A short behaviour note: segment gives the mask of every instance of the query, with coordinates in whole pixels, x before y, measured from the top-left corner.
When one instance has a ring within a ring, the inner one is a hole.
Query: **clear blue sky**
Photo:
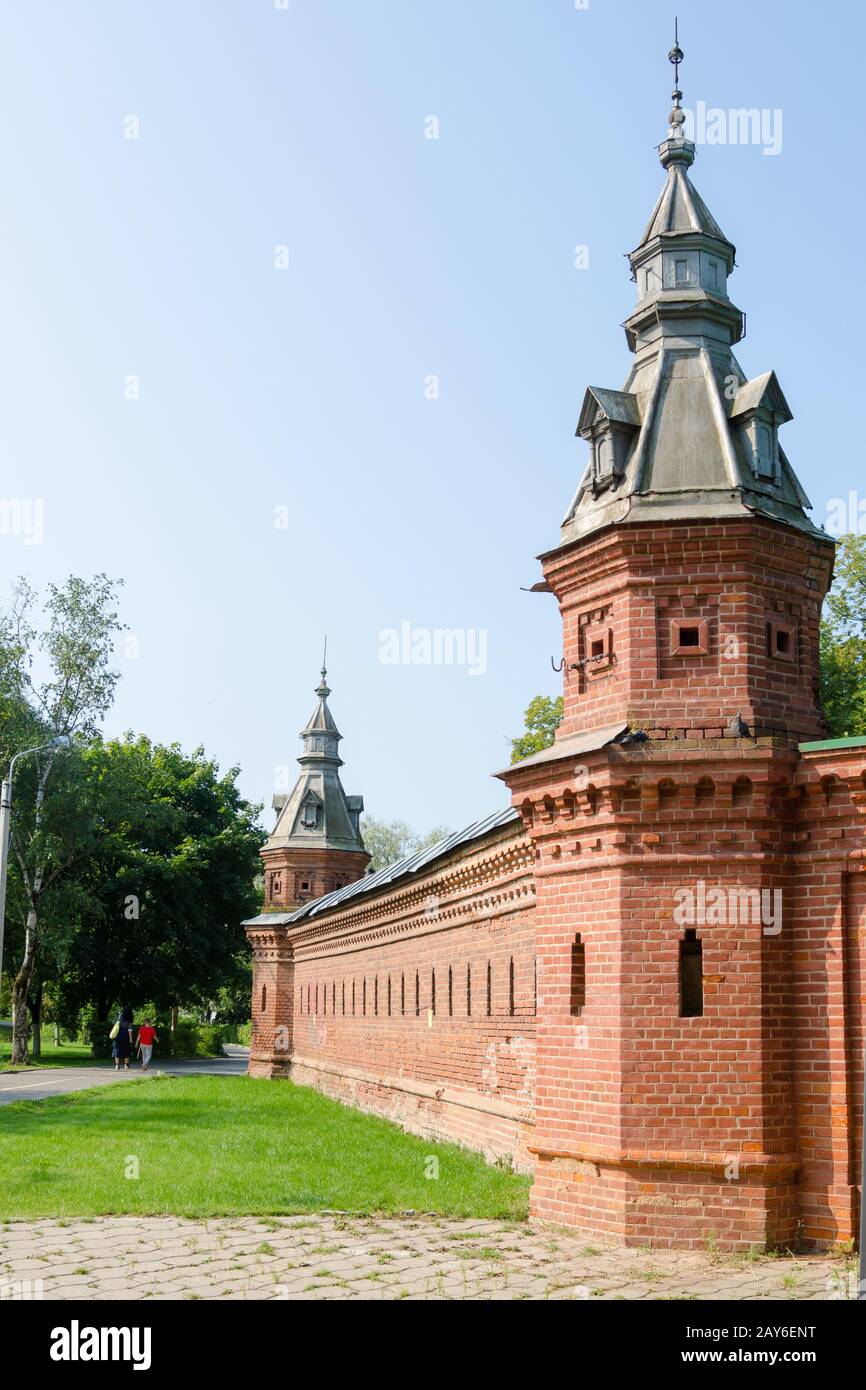
[[[636,244],[663,181],[654,147],[665,135],[673,6],[641,0],[491,0],[290,0],[285,12],[268,0],[46,0],[0,6],[0,118],[3,267],[0,312],[0,497],[45,500],[44,543],[0,535],[3,589],[21,571],[39,586],[72,572],[124,577],[123,615],[141,645],[138,660],[120,659],[123,679],[106,728],[205,746],[224,766],[240,762],[245,794],[270,803],[277,767],[295,760],[327,630],[333,710],[344,736],[345,784],[376,816],[459,826],[504,804],[505,790],[488,775],[505,764],[529,698],[559,690],[549,662],[561,639],[554,599],[520,592],[540,576],[534,556],[552,546],[586,456],[573,431],[585,385],[622,386],[630,360],[620,325],[634,301],[624,253]],[[749,318],[739,358],[750,376],[774,366],[795,415],[782,440],[823,521],[829,498],[864,486],[860,436],[862,339],[862,6],[782,0],[717,5],[678,0],[685,104],[782,109],[783,145],[776,157],[748,144],[700,147],[693,179],[739,253],[730,293]],[[486,630],[487,671],[381,663],[380,632],[406,621],[425,627]],[[574,245],[589,246],[589,270],[574,270]],[[123,398],[127,375],[139,376],[140,400]],[[440,399],[424,399],[427,375],[440,376]],[[140,119],[140,139],[123,139],[126,117]],[[277,245],[289,246],[289,271],[274,268]],[[424,139],[427,116],[439,117],[440,140]],[[273,525],[277,507],[288,507],[286,529]]]

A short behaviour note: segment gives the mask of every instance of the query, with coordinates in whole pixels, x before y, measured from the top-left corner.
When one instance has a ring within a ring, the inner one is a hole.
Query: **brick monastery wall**
[[[421,1135],[454,1140],[480,1150],[491,1159],[509,1154],[519,1170],[532,1168],[527,1146],[534,1122],[536,1000],[533,851],[519,821],[457,849],[431,869],[376,895],[286,927],[251,928],[255,963],[251,1075],[281,1075],[388,1118]]]
[[[795,1105],[800,1163],[800,1211],[804,1229],[818,1241],[846,1240],[857,1234],[863,1121],[864,1020],[866,1016],[866,748],[817,750],[805,754],[798,780],[802,787],[797,807],[797,874],[794,912],[793,985]]]

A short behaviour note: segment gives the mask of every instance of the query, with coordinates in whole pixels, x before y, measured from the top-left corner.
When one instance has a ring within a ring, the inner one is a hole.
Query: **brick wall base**
[[[685,1167],[659,1170],[648,1161],[645,1167],[612,1165],[562,1154],[539,1154],[531,1198],[531,1214],[538,1219],[575,1227],[593,1236],[632,1246],[674,1249],[714,1248],[729,1251],[792,1245],[797,1239],[797,1186],[790,1175],[796,1165],[791,1163],[788,1176],[770,1180],[758,1173],[740,1173],[738,1180],[727,1180],[721,1167],[713,1172],[690,1171]]]
[[[251,1050],[249,1058],[248,1075],[252,1077],[267,1079],[288,1079],[291,1075],[291,1060],[285,1056],[278,1056],[264,1052],[255,1052]]]
[[[357,1067],[341,1067],[295,1056],[291,1068],[291,1080],[297,1084],[310,1086],[330,1097],[399,1124],[406,1131],[431,1140],[454,1142],[479,1152],[490,1162],[509,1159],[516,1172],[531,1173],[534,1165],[529,1149],[533,1128],[531,1116],[518,1106],[452,1087],[438,1087],[406,1077],[377,1076]]]

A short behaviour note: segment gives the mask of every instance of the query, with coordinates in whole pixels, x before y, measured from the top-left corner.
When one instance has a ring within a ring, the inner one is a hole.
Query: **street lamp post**
[[[71,742],[69,735],[60,735],[49,740],[46,744],[21,751],[13,756],[9,768],[8,777],[2,781],[0,789],[0,979],[2,975],[8,861],[11,828],[12,794],[14,768],[18,760],[31,754],[59,748],[68,747]]]

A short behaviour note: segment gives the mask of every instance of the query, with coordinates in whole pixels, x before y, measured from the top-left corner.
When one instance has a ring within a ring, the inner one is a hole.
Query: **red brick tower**
[[[634,1242],[690,1246],[709,1238],[728,1248],[794,1240],[802,1210],[801,1118],[797,1109],[797,921],[803,922],[796,856],[805,838],[800,742],[826,732],[818,700],[818,619],[833,565],[833,544],[805,515],[809,504],[778,442],[778,429],[791,415],[773,372],[748,380],[733,354],[744,321],[726,292],[735,253],[688,177],[695,146],[685,138],[679,90],[660,151],[667,179],[640,244],[630,257],[639,300],[624,326],[634,362],[623,390],[588,389],[577,427],[592,456],[562,526],[560,545],[541,557],[546,587],[557,596],[563,620],[564,718],[554,746],[503,773],[536,847],[538,998],[535,1215]],[[834,1216],[823,1227],[843,1232],[854,1182],[840,1148]],[[815,1187],[825,1191],[827,1147],[817,1145]]]
[[[341,736],[328,706],[329,690],[323,665],[315,710],[301,734],[304,749],[298,760],[301,771],[292,793],[273,797],[278,822],[262,851],[265,890],[263,915],[244,924],[253,949],[253,990],[250,1074],[271,1076],[288,1074],[293,1024],[293,961],[284,928],[295,910],[364,876],[370,860],[358,827],[364,798],[345,794],[338,770],[343,764],[338,751]]]
[[[262,852],[265,874],[265,910],[293,911],[302,904],[322,896],[362,877],[370,861],[360,833],[359,821],[363,808],[363,797],[345,795],[338,771],[343,764],[337,749],[342,738],[328,706],[329,690],[323,665],[320,684],[315,691],[318,703],[302,733],[303,751],[298,761],[302,769],[291,795],[275,795],[273,802],[278,821]]]

